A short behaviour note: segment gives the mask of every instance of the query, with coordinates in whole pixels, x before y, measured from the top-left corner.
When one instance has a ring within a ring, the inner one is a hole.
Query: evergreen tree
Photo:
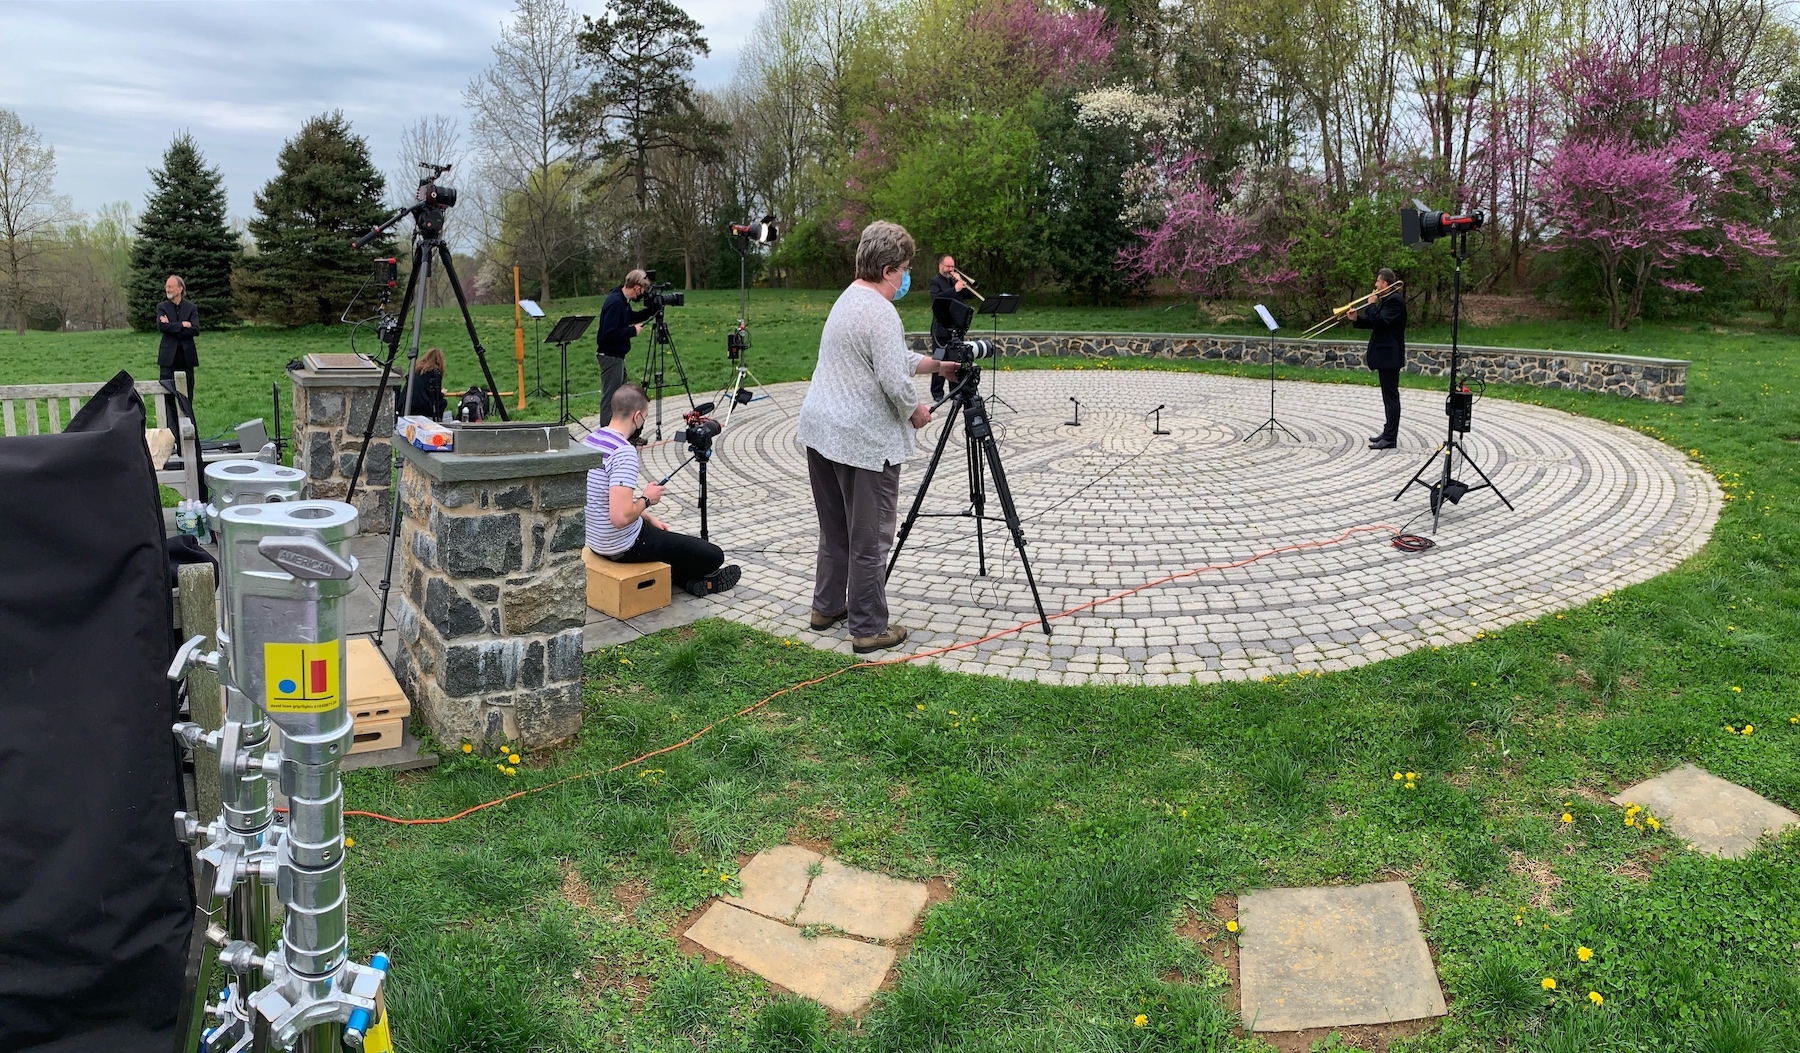
[[[279,154],[279,173],[254,197],[258,216],[247,224],[256,248],[244,258],[233,278],[238,310],[245,317],[284,325],[332,324],[366,278],[371,258],[392,252],[392,238],[382,238],[358,250],[350,242],[386,217],[383,178],[371,160],[366,140],[354,134],[340,110],[310,119]]]
[[[207,166],[193,138],[185,132],[176,136],[165,153],[162,167],[149,172],[155,186],[136,225],[127,295],[128,322],[139,331],[155,329],[155,307],[164,297],[164,283],[169,274],[180,275],[187,284],[186,298],[198,305],[204,326],[210,327],[235,320],[231,283],[232,272],[240,254],[239,238],[227,221],[227,197],[219,169]]]

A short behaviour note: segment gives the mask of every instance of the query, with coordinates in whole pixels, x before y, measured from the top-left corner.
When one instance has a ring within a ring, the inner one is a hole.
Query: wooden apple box
[[[671,603],[671,566],[661,562],[637,563],[615,563],[583,547],[582,556],[586,571],[586,599],[588,607],[619,619],[626,619],[667,606]]]
[[[405,726],[407,722],[405,718],[368,722],[356,721],[353,730],[353,741],[348,753],[352,755],[400,748],[402,743]]]
[[[354,725],[353,740],[350,755],[399,747],[411,704],[393,675],[385,658],[371,640],[365,637],[355,637],[346,643],[346,700]]]

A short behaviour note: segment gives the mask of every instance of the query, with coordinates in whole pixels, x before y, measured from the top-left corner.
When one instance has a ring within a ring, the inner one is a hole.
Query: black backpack
[[[478,422],[486,419],[489,414],[489,401],[487,392],[478,387],[471,387],[461,396],[454,415],[456,420],[466,422]]]

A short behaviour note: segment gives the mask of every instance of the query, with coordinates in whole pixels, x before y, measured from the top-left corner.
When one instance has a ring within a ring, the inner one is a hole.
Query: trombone
[[[1365,306],[1372,306],[1376,294],[1373,292],[1332,310],[1331,315],[1303,333],[1301,339],[1317,337],[1346,319],[1349,313]],[[1395,281],[1383,292],[1382,296],[1403,290],[1404,281]]]
[[[951,272],[955,277],[963,282],[967,290],[974,295],[979,302],[984,302],[985,298],[976,289],[976,282],[958,269],[953,267]]]

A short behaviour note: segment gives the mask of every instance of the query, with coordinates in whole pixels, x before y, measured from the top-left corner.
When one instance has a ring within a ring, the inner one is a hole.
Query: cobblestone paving
[[[1447,507],[1434,550],[1416,555],[1394,550],[1386,533],[1361,534],[1342,544],[1277,555],[1246,567],[1186,577],[1054,622],[1048,640],[1035,622],[1004,638],[934,659],[948,669],[1053,683],[1214,681],[1356,666],[1562,610],[1668,570],[1699,549],[1717,518],[1722,500],[1711,478],[1674,449],[1626,429],[1540,407],[1489,399],[1478,403],[1467,449],[1516,506],[1511,513],[1487,490]],[[1251,434],[1268,417],[1268,382],[1188,373],[1032,370],[988,375],[1011,408],[990,403],[1045,607],[1055,613],[1167,575],[1377,523],[1430,530],[1423,488],[1391,499],[1443,438],[1443,394],[1405,389],[1399,450],[1369,451],[1366,438],[1380,429],[1379,396],[1369,387],[1282,382],[1277,387],[1279,418],[1299,439]],[[712,536],[745,571],[736,593],[705,600],[706,611],[811,645],[850,651],[843,627],[822,635],[807,628],[816,531],[802,452],[793,440],[804,383],[767,388],[787,413],[765,398],[740,411],[718,441],[709,485]],[[907,645],[917,651],[977,638],[1035,618],[1020,563],[1002,522],[986,526],[987,577],[978,576],[975,525],[968,519],[920,519],[888,584],[892,617],[914,631]],[[970,503],[960,425],[924,502],[927,513],[958,513]],[[658,512],[676,530],[698,531],[692,467],[677,477]],[[925,429],[922,450],[902,471],[900,514],[905,517],[942,419]],[[686,454],[672,443],[645,451],[647,472],[662,477]],[[1149,410],[1160,403],[1166,436],[1153,436]],[[1082,400],[1081,426],[1068,427],[1072,395]]]

